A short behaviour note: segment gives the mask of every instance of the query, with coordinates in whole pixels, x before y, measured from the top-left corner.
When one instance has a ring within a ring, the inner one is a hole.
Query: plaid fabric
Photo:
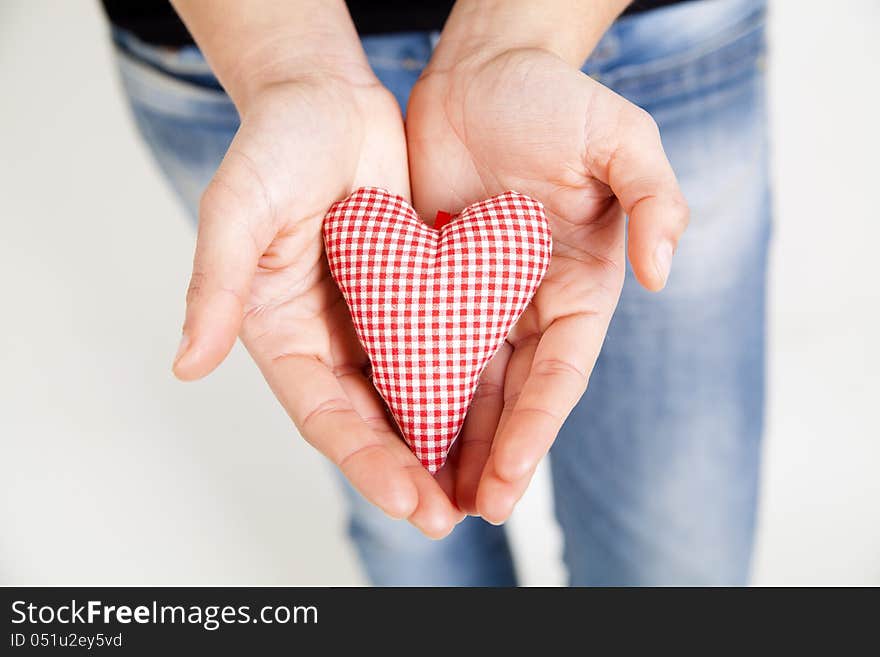
[[[546,271],[551,255],[551,233],[541,204],[513,191],[470,206],[436,230],[421,221],[407,200],[379,189],[364,187],[330,208],[324,220],[324,240],[330,269],[349,306],[358,335],[372,363],[374,385],[385,400],[403,436],[423,465],[432,473],[441,467],[461,427],[477,386],[480,375],[530,301]]]

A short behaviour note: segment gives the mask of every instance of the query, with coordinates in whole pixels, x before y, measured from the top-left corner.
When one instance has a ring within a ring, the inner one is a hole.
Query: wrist
[[[218,0],[208,3],[198,0],[171,0],[220,81],[242,115],[254,98],[270,87],[299,80],[340,79],[356,84],[368,84],[375,81],[344,2],[340,0],[300,0],[293,2]]]
[[[551,53],[575,67],[579,68],[610,25],[629,3],[629,0],[578,0],[562,2],[553,0],[539,3],[528,0],[458,0],[445,26],[436,50],[428,67],[435,71],[451,69],[463,60],[488,60],[510,50],[539,50]]]
[[[293,35],[280,35],[276,38],[253,45],[227,73],[221,80],[241,115],[245,114],[252,103],[266,92],[281,85],[304,82],[315,83],[341,83],[349,87],[354,88],[376,84],[377,80],[360,48],[350,49],[341,44],[329,54],[327,49],[335,48],[326,40],[321,41],[321,50],[311,47]]]

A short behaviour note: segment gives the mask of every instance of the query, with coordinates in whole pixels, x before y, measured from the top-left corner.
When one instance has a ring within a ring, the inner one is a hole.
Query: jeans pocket
[[[237,124],[239,120],[235,107],[225,92],[219,89],[208,88],[190,81],[156,69],[123,49],[116,48],[116,58],[123,87],[132,104],[151,111],[168,115],[181,120],[191,119],[213,124],[230,125]]]
[[[594,75],[596,79],[635,103],[651,111],[695,97],[705,99],[716,93],[722,95],[738,85],[751,80],[763,72],[766,52],[765,13],[762,3],[755,3],[756,9],[724,26],[705,40],[696,40],[677,51],[669,52],[654,58],[648,57],[634,63],[625,62],[604,68]]]

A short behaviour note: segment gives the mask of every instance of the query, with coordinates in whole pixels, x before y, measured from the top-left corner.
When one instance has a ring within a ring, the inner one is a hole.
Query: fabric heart
[[[356,332],[372,363],[374,384],[388,406],[408,444],[424,466],[433,473],[441,467],[462,426],[482,372],[532,298],[547,269],[551,254],[551,234],[542,204],[513,191],[473,205],[435,229],[422,222],[407,200],[380,189],[363,187],[330,209],[324,220],[324,242],[330,270],[351,311]]]

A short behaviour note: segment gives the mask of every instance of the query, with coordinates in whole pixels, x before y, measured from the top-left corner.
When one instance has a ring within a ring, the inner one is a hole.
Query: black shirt
[[[360,34],[373,34],[412,31],[441,30],[455,0],[423,0],[416,2],[409,0],[346,0],[353,21]],[[168,1],[163,0],[102,0],[106,13],[113,24],[132,33],[143,41],[156,45],[177,46],[193,44],[192,38]],[[683,0],[635,0],[624,13],[635,13],[673,4]]]

